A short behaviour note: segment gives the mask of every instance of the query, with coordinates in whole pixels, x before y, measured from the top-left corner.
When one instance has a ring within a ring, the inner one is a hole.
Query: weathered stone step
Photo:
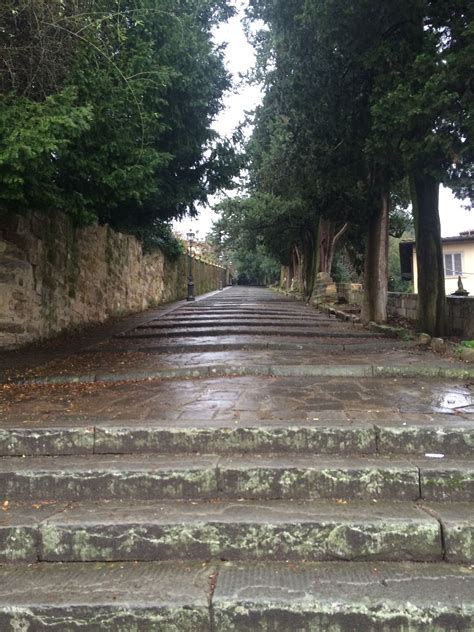
[[[209,598],[216,566],[193,562],[180,563],[175,561],[164,563],[107,563],[39,564],[31,566],[0,567],[0,631],[5,632],[15,631],[42,632],[53,630],[59,632],[119,632],[131,631],[150,632],[210,632]]]
[[[474,442],[474,429],[470,421],[443,415],[418,415],[418,423],[387,419],[382,422],[357,421],[319,420],[297,421],[247,422],[243,425],[197,418],[194,422],[169,422],[157,419],[146,423],[135,420],[116,422],[106,420],[93,426],[80,426],[66,422],[52,426],[25,425],[0,428],[0,456],[49,456],[99,454],[123,454],[146,453],[152,454],[185,453],[234,453],[289,452],[311,454],[368,455],[418,455],[433,454],[436,459],[441,455],[467,458],[471,456]]]
[[[172,455],[140,455],[48,457],[3,457],[0,461],[0,498],[11,500],[68,500],[73,501],[109,499],[128,500],[241,498],[262,500],[281,499],[332,499],[415,500],[421,497],[428,500],[473,501],[474,497],[473,463],[468,461],[450,461],[443,459],[440,464],[426,458],[401,459],[349,457],[305,456],[297,454],[238,456],[196,455],[176,454]]]
[[[336,362],[324,364],[317,363],[309,364],[267,364],[257,365],[246,361],[234,362],[230,360],[224,364],[203,364],[191,365],[187,362],[181,365],[154,369],[154,367],[143,370],[126,369],[122,372],[61,373],[9,379],[6,383],[10,385],[45,385],[87,384],[99,382],[121,384],[125,381],[178,380],[193,378],[251,377],[256,378],[282,377],[299,378],[361,378],[386,377],[426,379],[439,377],[460,380],[468,380],[474,377],[474,369],[466,369],[462,367],[451,368],[450,366],[437,367],[416,363],[404,365],[396,363],[384,365],[360,364],[352,359],[352,363],[344,365]]]
[[[216,425],[209,422],[200,422],[192,428],[166,428],[153,426],[133,428],[112,426],[97,428],[95,439],[95,453],[124,453],[145,452],[155,453],[160,451],[175,452],[225,453],[284,452],[305,453],[367,455],[376,453],[376,438],[375,429],[366,424],[335,423],[324,427],[306,427],[289,423],[272,425],[238,427],[234,424]]]
[[[145,343],[139,338],[135,341],[128,338],[123,346],[118,346],[116,339],[108,346],[103,346],[101,350],[110,353],[124,353],[136,351],[146,353],[187,354],[225,352],[234,351],[296,351],[304,362],[301,352],[304,348],[305,355],[315,354],[322,351],[329,352],[333,355],[346,351],[352,353],[360,351],[368,353],[377,353],[395,348],[396,350],[409,349],[413,344],[399,341],[395,346],[393,340],[376,339],[360,342],[360,339],[346,339],[336,342],[311,342],[298,340],[294,342],[277,342],[263,338],[256,342],[251,340],[247,338],[238,342],[203,342],[198,339],[188,339],[184,342],[174,341],[170,344],[168,339],[164,342],[154,343],[152,338]],[[327,352],[324,357],[327,361]],[[206,357],[201,358],[206,362]]]
[[[462,567],[448,568],[442,564],[344,563],[331,563],[297,564],[290,566],[282,564],[224,564],[220,571],[212,603],[215,629],[224,632],[241,632],[270,630],[274,632],[287,632],[291,630],[349,632],[446,632],[460,631],[469,632],[474,629],[474,571]]]
[[[200,336],[205,337],[231,336],[234,338],[238,336],[252,336],[253,340],[257,336],[273,337],[284,336],[295,339],[300,338],[326,338],[335,339],[339,338],[350,339],[368,339],[381,338],[377,333],[352,330],[336,332],[337,331],[322,331],[315,329],[308,330],[304,329],[299,329],[295,331],[291,329],[279,331],[267,328],[231,327],[224,326],[222,327],[207,327],[184,329],[157,330],[147,327],[143,329],[136,329],[130,332],[113,336],[116,339],[155,338],[169,337],[173,338],[196,337]]]
[[[260,305],[246,307],[242,306],[212,306],[201,303],[197,303],[194,307],[188,308],[183,308],[174,312],[174,314],[185,315],[190,317],[206,315],[223,315],[223,316],[235,314],[236,315],[267,316],[283,317],[288,316],[292,316],[296,318],[305,317],[316,318],[324,320],[330,317],[308,308],[307,312],[302,312],[301,307],[297,306],[285,308],[265,307]]]
[[[254,315],[245,313],[241,313],[218,315],[212,313],[199,315],[193,315],[181,314],[181,312],[174,312],[169,315],[154,319],[144,322],[155,323],[172,323],[177,322],[218,324],[224,321],[229,324],[234,322],[238,324],[243,322],[254,323],[271,322],[272,326],[276,322],[294,324],[296,321],[301,327],[305,324],[321,324],[325,326],[332,325],[337,325],[334,319],[323,317],[317,315],[311,316],[301,316],[301,314],[295,322],[295,316],[291,314],[282,315],[276,318],[265,315]]]
[[[39,564],[28,566],[5,566],[0,568],[0,630],[49,631],[112,632],[134,630],[142,632],[264,632],[313,631],[364,632],[471,632],[474,626],[474,572],[468,568],[437,563],[347,562],[320,562],[300,564],[266,563],[227,563],[214,564],[167,562],[148,562]]]
[[[290,319],[284,320],[271,320],[257,319],[253,320],[247,319],[218,319],[214,320],[208,319],[187,320],[178,318],[171,320],[171,319],[151,321],[138,326],[136,330],[149,329],[177,329],[220,327],[255,329],[264,327],[293,329],[313,327],[316,330],[320,328],[334,328],[334,324],[330,321],[321,322],[317,321],[309,322],[304,321],[296,322]],[[342,325],[340,328],[345,329]]]
[[[14,505],[0,516],[0,562],[119,561],[181,559],[272,560],[384,560],[441,561],[444,555],[439,521],[427,512],[410,503],[375,503],[321,501],[313,502],[221,502],[198,502],[122,503],[102,501],[98,503],[70,505],[48,505],[37,510]],[[450,541],[449,557],[454,561],[467,553],[466,540]],[[474,526],[474,518],[469,522],[461,522],[465,536]],[[458,527],[459,521],[453,520],[450,526],[450,534]]]
[[[424,509],[423,510],[437,519],[441,526],[443,538],[444,558],[447,562],[474,565],[474,505],[471,503],[453,503],[445,502],[441,503],[431,502],[423,502],[420,506]]]

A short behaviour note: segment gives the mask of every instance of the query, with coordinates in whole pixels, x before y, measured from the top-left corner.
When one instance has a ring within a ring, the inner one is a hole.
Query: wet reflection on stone
[[[474,412],[474,401],[473,394],[466,388],[447,387],[442,389],[439,393],[434,394],[432,407],[433,411],[442,413],[462,411],[467,412]]]

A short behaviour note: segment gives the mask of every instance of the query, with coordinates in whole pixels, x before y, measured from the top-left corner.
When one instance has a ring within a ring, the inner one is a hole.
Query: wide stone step
[[[159,419],[145,423],[135,420],[116,422],[104,420],[101,424],[84,426],[71,425],[37,426],[16,426],[0,428],[0,456],[44,456],[147,453],[152,454],[185,453],[236,453],[289,452],[311,454],[368,455],[420,455],[431,454],[433,459],[446,456],[469,458],[474,444],[474,428],[468,420],[446,415],[419,415],[417,423],[388,419],[377,423],[366,421],[342,421],[316,418],[306,421],[248,422],[244,425],[207,419],[197,419],[191,422],[171,423]]]
[[[229,315],[238,314],[236,315],[269,316],[284,317],[290,315],[306,317],[328,318],[330,317],[310,309],[303,312],[298,305],[288,305],[284,307],[259,305],[234,305],[230,304],[224,305],[211,305],[201,302],[189,307],[184,307],[174,312],[175,314],[191,316],[198,315]]]
[[[291,328],[279,330],[274,330],[267,328],[233,327],[221,326],[219,327],[207,327],[184,329],[175,329],[163,330],[150,328],[138,329],[122,334],[118,334],[113,338],[118,339],[153,338],[158,338],[213,337],[222,336],[235,337],[239,336],[256,338],[257,336],[274,337],[286,337],[294,339],[300,338],[357,339],[369,339],[380,338],[379,334],[367,332],[349,330],[333,331],[329,331],[314,329],[300,329],[294,330]]]
[[[239,502],[166,501],[150,503],[104,502],[87,504],[49,504],[35,508],[13,505],[0,516],[0,562],[116,561],[184,559],[269,560],[385,560],[442,561],[444,553],[454,562],[464,560],[469,553],[469,538],[474,527],[474,518],[467,515],[467,508],[445,510],[443,506],[435,508],[442,515],[450,518],[445,540],[449,539],[449,551],[443,550],[439,519],[412,503],[368,503],[341,501],[285,502],[280,501],[266,502],[249,501]]]
[[[238,319],[198,319],[188,320],[174,318],[176,319],[162,319],[148,322],[138,326],[136,330],[147,329],[154,329],[158,330],[162,329],[185,328],[231,327],[251,329],[266,327],[291,330],[312,327],[316,329],[323,328],[334,328],[335,324],[331,321],[327,321],[321,322],[317,320],[311,321],[296,321],[290,318],[283,320],[278,319],[270,320],[259,319],[251,320],[246,318]]]
[[[150,323],[187,323],[200,325],[198,323],[220,324],[224,320],[226,324],[239,324],[243,323],[256,324],[264,324],[269,323],[272,325],[276,323],[289,324],[297,324],[298,326],[311,325],[313,324],[327,326],[337,324],[333,318],[325,317],[316,315],[312,316],[299,316],[297,320],[293,314],[282,315],[277,318],[272,318],[268,316],[254,315],[243,313],[238,313],[219,315],[210,314],[194,315],[190,319],[190,315],[182,314],[179,312],[175,312],[168,315],[148,321]]]
[[[158,632],[210,632],[210,621],[209,600],[213,579],[216,572],[215,567],[200,563],[179,563],[175,561],[166,563],[37,564],[32,566],[0,567],[0,630],[7,632],[13,631],[44,632],[54,630],[58,632],[72,632],[76,630],[83,632]]]
[[[374,564],[336,562],[305,565],[261,564],[225,564],[220,572],[212,603],[216,630],[230,632],[246,632],[250,630],[270,630],[274,632],[287,632],[291,630],[353,632],[437,632],[470,631],[474,629],[474,573],[466,568],[447,568],[443,565],[403,564],[380,563]]]
[[[402,459],[349,457],[345,459],[327,456],[306,456],[295,454],[230,456],[177,454],[173,455],[37,457],[26,458],[4,457],[0,460],[0,498],[11,500],[67,500],[74,501],[104,499],[129,500],[240,498],[264,500],[277,499],[327,499],[416,500],[421,497],[428,500],[472,501],[474,497],[473,463],[469,461],[451,461],[444,459],[440,462],[422,458]]]
[[[169,562],[146,562],[45,564],[0,567],[0,630],[49,631],[112,632],[134,630],[145,632],[238,632],[260,631],[285,632],[289,630],[355,632],[470,632],[474,625],[474,573],[468,568],[437,563],[327,562],[299,564],[265,563],[233,563],[210,564]]]
[[[137,352],[180,355],[244,351],[267,351],[271,353],[282,351],[297,352],[299,361],[305,364],[314,360],[314,356],[322,354],[326,362],[330,353],[333,357],[344,352],[352,353],[362,351],[366,354],[372,354],[394,349],[400,350],[410,348],[410,343],[397,343],[395,347],[393,340],[378,339],[365,341],[360,339],[341,339],[336,342],[303,342],[297,339],[292,342],[277,342],[265,337],[261,337],[256,341],[247,336],[244,338],[240,337],[237,342],[233,341],[223,342],[219,340],[212,340],[204,342],[200,339],[184,339],[180,341],[165,339],[156,343],[152,337],[145,341],[140,339],[134,340],[129,338],[119,347],[116,340],[102,347],[102,351],[109,353],[118,353]],[[304,347],[305,356],[300,355]],[[201,359],[206,362],[206,355]],[[235,360],[235,353],[231,358]],[[279,357],[277,362],[283,361]]]

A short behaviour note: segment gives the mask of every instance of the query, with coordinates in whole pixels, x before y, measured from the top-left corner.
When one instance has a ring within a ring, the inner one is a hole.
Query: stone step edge
[[[451,457],[464,458],[472,455],[472,449],[464,438],[474,432],[469,426],[453,426],[438,424],[434,421],[420,425],[370,421],[359,421],[340,423],[328,421],[314,427],[303,422],[286,425],[280,422],[274,425],[242,425],[224,421],[217,425],[206,426],[204,422],[180,426],[114,421],[87,425],[55,426],[22,426],[0,427],[0,457],[91,455],[132,454],[140,453],[153,454],[166,454],[178,451],[184,454],[209,453],[231,454],[243,449],[248,453],[278,453],[290,451],[296,454],[355,456],[376,456],[421,457],[427,454],[434,454],[434,458]],[[321,445],[321,440],[326,437],[334,442],[334,447]],[[422,444],[411,443],[411,450],[407,450],[406,443],[419,437]],[[345,442],[345,449],[341,451],[340,446],[341,436]],[[316,445],[307,444],[312,440]]]
[[[136,346],[124,346],[102,347],[99,351],[104,354],[131,354],[138,352],[149,354],[170,354],[174,355],[216,352],[243,351],[253,350],[274,352],[275,351],[304,351],[314,352],[330,350],[337,353],[359,351],[363,351],[376,353],[383,349],[393,349],[393,340],[378,338],[374,341],[347,343],[314,343],[302,344],[297,342],[289,343],[267,342],[218,343],[168,344],[146,344],[146,346],[138,346],[145,343],[138,341]],[[395,350],[405,350],[413,348],[413,344],[408,342],[398,342]],[[74,355],[98,354],[96,347],[78,352]]]
[[[466,519],[470,507],[464,503],[449,503],[449,511],[459,516],[444,522],[444,510],[438,504],[388,501],[375,504],[369,502],[311,501],[307,502],[251,501],[190,502],[186,501],[87,503],[69,503],[65,501],[41,506],[12,505],[9,509],[6,523],[0,525],[0,564],[16,562],[38,563],[42,562],[144,561],[172,559],[280,560],[329,561],[444,561],[457,564],[474,563],[474,557],[469,553],[474,521]],[[287,515],[272,515],[271,510],[287,509]]]
[[[295,500],[340,499],[378,502],[382,501],[473,502],[472,472],[474,465],[472,460],[447,460],[436,464],[436,459],[371,457],[342,458],[331,455],[316,462],[304,456],[259,455],[247,456],[238,455],[232,459],[217,455],[184,455],[180,453],[143,459],[143,455],[100,455],[68,457],[34,457],[29,460],[18,457],[2,457],[0,477],[6,501],[20,503],[33,497],[45,501],[133,500],[239,500]]]
[[[474,622],[474,605],[472,599],[474,588],[474,574],[463,566],[446,572],[440,565],[375,563],[374,564],[334,562],[302,565],[225,563],[221,566],[211,602],[215,629],[236,632],[251,630],[349,630],[353,631],[398,630],[450,632],[454,630],[472,630]]]
[[[41,567],[0,568],[1,583],[6,587],[0,600],[0,622],[4,629],[25,629],[39,624],[51,628],[65,621],[74,621],[74,625],[89,632],[137,628],[144,632],[152,632],[157,626],[189,632],[246,632],[250,630],[331,629],[372,630],[386,628],[419,631],[433,629],[443,632],[472,629],[474,610],[472,599],[474,580],[472,571],[461,566],[447,567],[442,563],[353,563],[325,562],[289,565],[281,563],[247,564],[226,562],[206,564],[194,561],[187,564],[171,562],[41,564]],[[42,599],[42,591],[47,592],[47,599]],[[91,593],[91,585],[97,588]]]
[[[186,329],[191,328],[206,329],[212,327],[222,328],[227,327],[253,328],[258,327],[262,328],[267,327],[284,327],[307,328],[314,326],[325,328],[335,324],[332,320],[310,319],[302,319],[295,323],[294,317],[289,317],[285,320],[265,320],[261,318],[249,319],[250,318],[232,319],[225,319],[197,318],[174,317],[173,319],[155,319],[139,325],[134,329]]]
[[[333,365],[329,366],[311,365],[277,365],[273,366],[257,365],[242,366],[224,365],[200,365],[188,367],[178,367],[170,369],[137,371],[127,371],[120,373],[90,373],[79,375],[54,375],[42,377],[17,378],[10,380],[3,380],[0,384],[21,385],[39,385],[93,383],[98,382],[117,383],[127,381],[140,381],[160,379],[224,377],[233,376],[290,377],[343,377],[347,378],[402,377],[438,378],[462,380],[474,378],[474,368],[463,368],[425,367],[418,365],[380,365],[361,364],[357,365]]]
[[[149,502],[75,503],[59,502],[42,506],[13,505],[9,508],[6,523],[0,526],[0,563],[16,563],[112,561],[143,561],[177,559],[277,560],[332,561],[444,561],[451,564],[473,564],[474,557],[470,543],[474,529],[471,505],[464,503],[447,503],[445,508],[439,503],[416,503],[399,501],[374,503],[355,501],[286,501],[223,501],[217,502],[171,501]],[[278,510],[287,509],[287,516],[271,514],[272,508]],[[250,514],[256,510],[254,520]]]
[[[375,333],[357,331],[353,332],[339,331],[293,331],[289,333],[285,331],[271,331],[267,328],[262,328],[262,331],[248,330],[243,329],[237,330],[229,328],[204,327],[196,330],[182,328],[174,330],[144,332],[133,333],[137,330],[134,330],[130,333],[118,334],[112,337],[115,340],[124,340],[128,342],[136,340],[182,339],[197,338],[250,337],[260,339],[280,339],[291,338],[301,340],[301,345],[313,339],[326,339],[331,341],[335,341],[346,338],[357,340],[387,340],[388,338]]]

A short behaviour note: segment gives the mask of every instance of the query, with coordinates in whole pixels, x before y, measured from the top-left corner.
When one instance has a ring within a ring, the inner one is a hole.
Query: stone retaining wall
[[[390,316],[399,316],[407,319],[413,321],[417,320],[417,313],[418,295],[411,293],[403,293],[389,292],[388,295],[387,311]]]
[[[474,297],[459,297],[447,296],[447,326],[446,335],[460,336],[465,339],[474,339]],[[388,312],[390,316],[400,316],[409,320],[415,321],[417,316],[418,294],[396,293],[392,292],[388,294]]]
[[[343,299],[346,303],[358,305],[361,305],[363,296],[362,285],[359,283],[336,283],[338,299]]]
[[[185,298],[187,290],[187,274],[188,256],[183,256],[173,262],[168,261],[161,251],[144,254],[140,243],[135,237],[116,232],[106,226],[91,226],[75,230],[68,218],[59,213],[44,215],[33,213],[23,216],[0,217],[0,348],[13,348],[32,341],[49,337],[63,330],[85,324],[102,322],[110,317],[141,311],[151,306]],[[223,268],[194,259],[193,266],[196,295],[217,289],[223,274]]]

